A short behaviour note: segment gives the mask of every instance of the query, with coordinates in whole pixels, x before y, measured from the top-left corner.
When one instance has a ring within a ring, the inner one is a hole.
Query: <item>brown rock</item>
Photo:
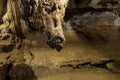
[[[73,18],[72,22],[73,24],[73,28],[79,33],[85,36],[88,40],[92,40],[96,41],[99,40],[97,41],[102,40],[114,40],[119,39],[120,35],[119,36],[120,30],[119,32],[120,26],[120,24],[118,24],[120,17],[111,12],[101,12],[99,13],[92,13],[94,14],[87,13],[81,16],[77,16]]]

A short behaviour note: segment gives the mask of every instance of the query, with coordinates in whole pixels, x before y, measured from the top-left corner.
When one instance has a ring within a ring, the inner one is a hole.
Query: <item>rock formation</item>
[[[17,0],[13,1],[11,0],[7,1],[3,0],[5,1],[1,1],[1,16],[3,20],[3,25],[2,23],[0,27],[1,29],[1,34],[7,33],[9,34],[13,34],[20,38],[22,40],[26,38],[25,33],[29,31],[27,30],[34,30],[41,31],[44,36],[47,43],[51,48],[56,48],[56,50],[60,51],[62,49],[63,45],[63,44],[65,40],[62,27],[63,18],[64,16],[65,10],[67,6],[67,0],[64,1],[60,0],[56,1],[54,0],[48,1],[36,0],[29,0],[31,1],[25,0]],[[6,12],[4,11],[5,9],[6,11]],[[3,7],[4,6],[6,7]]]
[[[67,6],[67,0],[64,1],[60,0],[56,0],[58,1],[54,0],[46,1],[38,0],[38,1],[35,6],[35,10],[33,11],[35,11],[32,16],[29,17],[30,21],[30,24],[34,25],[32,27],[36,28],[37,30],[41,30],[43,33],[45,37],[45,39],[47,43],[50,47],[55,48],[59,51],[60,51],[63,46],[63,44],[65,40],[62,27],[63,19],[65,12],[65,10]]]
[[[92,2],[86,3],[88,5],[84,5],[84,7],[80,5],[78,5],[82,3],[82,2],[78,4],[77,5],[76,3],[76,7],[71,9],[71,8],[66,11],[66,13],[65,20],[67,21],[69,19],[72,26],[76,31],[79,34],[77,35],[82,35],[88,39],[89,40],[97,41],[98,42],[100,40],[106,41],[115,40],[119,40],[120,37],[119,32],[120,34],[119,28],[120,30],[120,23],[119,25],[120,19],[120,15],[119,17],[120,10],[119,12],[120,6],[119,0],[114,0],[116,1],[110,0],[103,1],[101,0],[95,0],[97,2],[94,2],[94,0],[92,0]],[[70,16],[67,16],[68,15]]]

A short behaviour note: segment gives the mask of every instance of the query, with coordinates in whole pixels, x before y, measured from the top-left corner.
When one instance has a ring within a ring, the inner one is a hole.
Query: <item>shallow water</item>
[[[116,72],[117,71],[119,72],[120,66],[119,61],[120,63],[120,48],[119,41],[115,41],[107,43],[99,43],[97,44],[93,42],[91,43],[89,43],[85,41],[81,38],[73,31],[66,31],[65,34],[66,38],[66,42],[62,51],[61,52],[57,52],[56,50],[51,49],[45,44],[44,39],[42,42],[41,40],[38,46],[37,44],[37,47],[32,47],[31,50],[31,51],[34,55],[34,58],[32,62],[31,63],[33,67],[33,71],[34,69],[36,76],[37,74],[37,79],[34,80],[119,80],[120,78],[120,73],[117,73]],[[57,65],[61,65],[62,62],[77,60],[84,60],[82,61],[93,60],[95,61],[100,60],[104,60],[107,59],[111,59],[115,60],[117,65],[117,70],[116,68],[114,73],[114,71],[110,71],[105,69],[99,68],[86,68],[74,69],[69,67],[61,68]],[[43,66],[41,69],[40,65]],[[35,66],[40,66],[36,68]],[[39,41],[38,39],[37,41]],[[38,47],[39,46],[39,49]]]

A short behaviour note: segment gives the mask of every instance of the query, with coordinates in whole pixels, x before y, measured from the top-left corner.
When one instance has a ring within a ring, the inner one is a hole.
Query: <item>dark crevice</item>
[[[15,45],[16,44],[10,44],[8,45],[0,45],[0,48],[1,52],[9,53],[10,52],[14,49]]]
[[[103,69],[110,70],[108,66],[107,65],[107,64],[112,63],[113,63],[114,65],[115,61],[111,59],[109,60],[103,60],[96,62],[92,61],[88,61],[82,62],[78,60],[74,61],[70,61],[66,62],[59,66],[62,67],[69,67],[74,69],[79,68],[86,68],[84,67],[91,68],[99,68]]]
[[[54,18],[53,17],[54,27],[57,27],[57,20]]]
[[[108,3],[113,4],[111,5],[115,5],[119,4],[118,1],[113,1],[115,0],[111,1],[102,1],[97,4],[100,5],[104,6]]]
[[[11,63],[9,64],[8,65],[6,72],[5,80],[12,80],[10,77],[9,73],[13,66],[13,64]]]
[[[57,11],[57,8],[55,4],[54,3],[50,11],[49,12],[49,13],[53,13],[56,9]]]
[[[97,3],[99,4],[95,4],[102,7],[93,7],[89,6],[83,7],[79,7],[80,4],[85,4],[83,3],[88,4],[92,3],[91,2],[91,0],[74,0],[75,4],[77,7],[76,8],[72,8],[72,9],[67,8],[66,11],[65,15],[64,20],[67,21],[73,17],[75,15],[81,15],[89,12],[93,13],[100,12],[107,12],[105,11],[110,12],[114,12],[116,15],[116,12],[118,12],[117,15],[120,15],[119,13],[120,7],[119,8],[120,3],[117,1],[111,0],[107,1],[109,0],[104,1],[104,0]],[[108,5],[109,2],[110,5]]]
[[[105,8],[97,8],[89,7],[85,7],[83,8],[76,8],[70,9],[66,9],[66,11],[65,15],[64,20],[67,21],[72,18],[73,18],[74,15],[78,15],[83,14],[90,12],[91,14],[94,13],[107,12],[105,11],[111,12],[115,11],[120,10],[120,8],[115,8],[111,9]]]

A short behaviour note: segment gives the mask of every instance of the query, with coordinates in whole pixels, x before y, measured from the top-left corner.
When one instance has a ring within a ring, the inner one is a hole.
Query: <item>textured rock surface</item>
[[[76,3],[72,6],[76,5],[76,7],[68,9],[66,12],[65,21],[69,20],[71,21],[67,21],[72,24],[73,28],[75,29],[78,34],[84,36],[86,39],[96,41],[96,42],[103,41],[115,40],[119,40],[120,37],[119,32],[120,34],[119,28],[120,30],[120,23],[119,25],[120,20],[119,13],[120,13],[119,9],[120,5],[119,0],[105,0],[107,1],[99,0],[92,0],[91,2],[86,0],[87,1],[78,1],[77,3],[77,0],[73,2]],[[83,2],[84,7],[81,5],[79,4],[82,4]],[[70,16],[67,16],[68,15]]]
[[[90,40],[108,40],[106,41],[113,40],[118,40],[120,37],[120,26],[119,21],[120,23],[120,18],[119,16],[114,14],[115,13],[109,12],[104,12],[100,13],[96,13],[90,14],[92,13],[87,13],[81,16],[75,16],[72,20],[74,28],[73,26],[73,28],[80,33]]]
[[[1,2],[2,5],[0,7],[1,8],[0,12],[1,18],[0,17],[1,22],[4,22],[0,26],[1,33],[11,33],[21,38],[21,39],[25,39],[27,37],[24,35],[30,31],[34,30],[41,31],[44,36],[45,39],[47,44],[52,48],[54,49],[54,48],[59,51],[63,48],[63,44],[65,40],[62,27],[63,18],[65,13],[65,8],[66,10],[68,0],[63,1],[61,0],[52,0],[48,1],[38,0],[24,0],[26,1],[20,0],[14,0],[16,1],[10,0],[9,1],[3,0]],[[7,10],[5,14],[4,11],[5,10],[6,10],[7,7]],[[2,21],[1,19],[2,17]],[[3,7],[4,6],[6,7]],[[62,17],[59,17],[60,16]]]
[[[32,23],[34,28],[41,29],[45,37],[45,41],[46,40],[48,45],[53,48],[55,48],[59,51],[63,46],[63,43],[65,40],[62,27],[63,18],[65,13],[65,10],[67,6],[67,0],[63,1],[61,0],[55,1],[57,0],[44,1],[40,0],[37,4],[36,9],[37,7],[35,14],[34,12],[32,17],[30,17],[30,23]]]

